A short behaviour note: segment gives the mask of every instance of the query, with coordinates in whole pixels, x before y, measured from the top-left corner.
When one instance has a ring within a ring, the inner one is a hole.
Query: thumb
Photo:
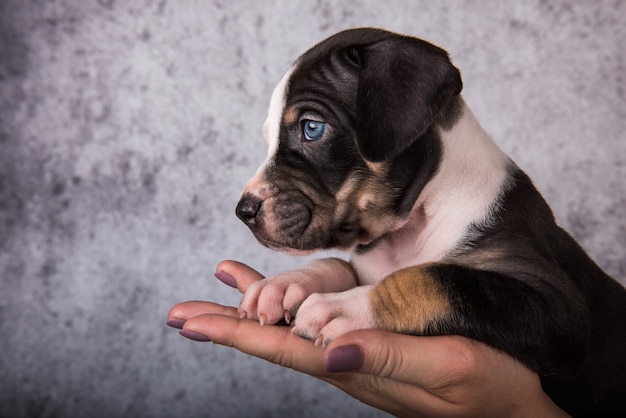
[[[264,278],[264,276],[255,270],[245,264],[231,260],[225,260],[220,262],[216,268],[215,276],[221,281],[229,286],[237,288],[241,293],[245,292],[249,285]]]
[[[368,329],[349,332],[333,341],[326,350],[324,359],[326,371],[330,373],[345,372],[354,372],[376,376],[423,387],[432,387],[451,382],[464,374],[459,369],[472,367],[475,342],[458,336],[447,336],[425,337],[404,335],[375,329]]]

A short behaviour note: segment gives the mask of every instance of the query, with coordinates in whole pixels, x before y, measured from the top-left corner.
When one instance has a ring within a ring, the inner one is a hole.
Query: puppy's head
[[[459,93],[462,85],[459,72],[450,62],[446,52],[424,41],[376,29],[354,29],[339,33],[323,41],[302,55],[282,79],[273,92],[263,132],[269,149],[266,160],[246,185],[235,213],[249,226],[259,242],[273,249],[300,252],[331,248],[348,249],[371,242],[405,222],[421,190],[438,169],[442,151],[438,127],[446,128],[453,124],[460,105]]]

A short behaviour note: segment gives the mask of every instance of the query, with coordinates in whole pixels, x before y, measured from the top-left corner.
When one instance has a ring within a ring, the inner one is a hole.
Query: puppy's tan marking
[[[297,122],[298,114],[298,112],[295,106],[289,106],[285,111],[283,115],[283,120],[286,124],[291,125]]]
[[[386,161],[380,162],[372,162],[366,159],[364,159],[364,161],[369,170],[376,176],[381,177],[383,177],[386,173],[388,165]]]
[[[457,263],[481,270],[487,270],[500,271],[499,267],[503,264],[507,264],[510,252],[508,252],[503,248],[492,248],[488,247],[483,249],[477,249],[472,251],[468,251],[452,257],[455,263]]]
[[[426,264],[403,269],[391,274],[375,286],[371,294],[371,304],[373,314],[381,329],[408,334],[422,333],[428,324],[439,319],[446,317],[451,311],[450,303],[445,295],[438,287],[433,277],[428,274]]]
[[[335,199],[338,204],[347,203],[352,203],[350,200],[351,196],[355,194],[361,186],[360,183],[363,181],[362,176],[356,175],[351,175],[343,184],[339,190],[335,194]]]

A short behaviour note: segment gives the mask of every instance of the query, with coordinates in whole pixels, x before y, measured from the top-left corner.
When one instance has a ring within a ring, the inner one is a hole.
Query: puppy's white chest
[[[456,125],[449,131],[441,131],[443,156],[438,172],[424,187],[404,225],[382,237],[372,249],[361,254],[355,253],[352,262],[362,284],[374,284],[398,269],[421,264],[442,261],[456,249],[466,239],[475,225],[488,225],[493,219],[494,209],[510,178],[507,168],[511,163],[507,156],[501,152],[477,122],[470,110],[464,107],[464,113]]]
[[[458,237],[449,235],[445,238],[429,243],[425,238],[426,234],[430,235],[428,231],[424,231],[424,235],[418,237],[414,235],[413,240],[397,240],[380,243],[378,247],[366,253],[354,255],[351,262],[357,274],[360,285],[373,285],[392,273],[406,267],[432,262],[441,261],[445,255],[458,243]]]

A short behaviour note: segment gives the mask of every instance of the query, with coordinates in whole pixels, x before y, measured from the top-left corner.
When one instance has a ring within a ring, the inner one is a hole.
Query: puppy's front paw
[[[327,346],[332,340],[352,330],[372,328],[376,326],[371,310],[369,295],[372,286],[361,286],[343,292],[322,294],[314,293],[303,302],[298,311],[294,324],[293,332],[301,337],[315,341],[315,344]]]
[[[283,274],[261,280],[250,285],[243,296],[239,306],[240,317],[257,320],[262,324],[277,324],[282,318],[289,324],[301,304],[309,295],[315,291],[313,278],[297,271]]]

